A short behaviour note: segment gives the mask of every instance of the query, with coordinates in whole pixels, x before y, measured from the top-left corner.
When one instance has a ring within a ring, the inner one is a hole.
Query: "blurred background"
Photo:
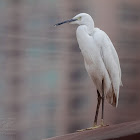
[[[108,124],[116,124],[129,121],[138,120],[140,117],[139,105],[140,106],[140,0],[117,0],[115,1],[109,0],[29,0],[0,0],[0,140],[39,140],[68,133],[74,132],[78,129],[84,128],[92,126],[94,117],[97,100],[96,90],[84,67],[83,58],[78,46],[75,33],[77,26],[67,24],[54,28],[54,24],[71,18],[77,14],[84,12],[90,14],[93,18],[95,22],[95,26],[105,31],[111,39],[119,55],[122,71],[122,75],[123,87],[121,87],[120,92],[119,104],[117,109],[106,103],[105,106],[105,122]]]

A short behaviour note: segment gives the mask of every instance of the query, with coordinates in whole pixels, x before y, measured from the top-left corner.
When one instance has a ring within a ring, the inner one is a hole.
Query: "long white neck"
[[[93,19],[90,19],[89,21],[84,24],[87,26],[88,33],[91,34],[93,33],[94,29],[94,23]]]

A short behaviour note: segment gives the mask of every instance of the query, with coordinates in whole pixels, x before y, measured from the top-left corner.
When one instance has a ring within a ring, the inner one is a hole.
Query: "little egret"
[[[89,75],[96,87],[97,91],[97,105],[96,110],[93,127],[88,128],[86,129],[82,129],[82,131],[96,128],[104,126],[104,99],[106,99],[112,106],[117,107],[118,103],[119,93],[119,89],[122,84],[121,79],[121,70],[118,56],[116,51],[110,39],[106,33],[98,28],[95,28],[93,19],[92,18],[89,14],[84,13],[80,13],[71,19],[54,25],[55,26],[57,26],[66,23],[74,24],[78,24],[79,25],[76,32],[76,35],[79,46],[80,49],[84,58],[85,67]],[[98,127],[97,125],[97,121],[99,109],[101,101],[102,101],[102,106],[101,123]]]

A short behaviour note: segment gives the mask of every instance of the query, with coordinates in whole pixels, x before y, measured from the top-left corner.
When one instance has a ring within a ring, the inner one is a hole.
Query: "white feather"
[[[98,28],[94,28],[94,23],[92,19],[89,15],[88,15],[81,14],[77,16],[83,16],[83,21],[76,23],[80,25],[77,29],[76,34],[78,43],[84,58],[86,70],[93,81],[99,93],[102,93],[102,80],[104,80],[104,90],[106,97],[107,101],[112,105],[117,107],[118,104],[119,92],[120,85],[122,85],[121,78],[121,70],[118,56],[116,51],[110,39],[105,32],[101,30]],[[84,17],[86,17],[86,20],[84,20]],[[81,23],[83,22],[84,24]]]

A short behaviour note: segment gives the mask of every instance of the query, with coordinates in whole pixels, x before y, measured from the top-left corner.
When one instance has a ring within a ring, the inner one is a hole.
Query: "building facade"
[[[0,122],[1,126],[0,133],[0,138],[4,138],[7,140],[13,139],[24,140],[36,140],[72,132],[78,129],[89,127],[93,124],[97,100],[96,89],[85,69],[82,55],[78,46],[75,34],[76,26],[67,24],[57,28],[52,27],[56,23],[71,18],[77,14],[83,12],[89,13],[93,18],[95,22],[95,26],[105,31],[111,39],[119,55],[122,71],[122,77],[123,87],[121,87],[120,92],[119,104],[117,109],[114,108],[106,102],[105,105],[105,122],[109,124],[115,124],[128,121],[137,120],[140,116],[138,109],[140,97],[139,95],[140,73],[140,58],[139,54],[140,44],[140,27],[140,2],[136,0],[120,1],[122,0],[114,1],[109,0],[103,1],[99,0],[75,1],[68,1],[60,0],[60,2],[53,0],[38,0],[0,0],[0,78],[0,106]]]

